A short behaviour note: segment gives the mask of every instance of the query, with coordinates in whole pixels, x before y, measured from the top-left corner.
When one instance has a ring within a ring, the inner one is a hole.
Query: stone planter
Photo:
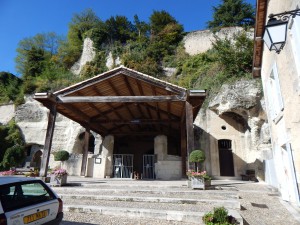
[[[67,184],[67,175],[67,174],[60,177],[56,177],[53,175],[51,175],[51,181],[50,183],[55,186],[63,186]]]
[[[211,180],[204,180],[203,178],[199,178],[191,177],[190,183],[191,181],[190,185],[192,189],[202,189],[204,190],[211,185]]]

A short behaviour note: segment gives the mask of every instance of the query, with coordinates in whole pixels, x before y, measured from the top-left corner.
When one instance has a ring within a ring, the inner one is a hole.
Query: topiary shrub
[[[197,164],[200,163],[204,162],[206,158],[204,151],[200,150],[194,150],[194,152],[193,150],[189,156],[189,160],[190,162],[194,162],[195,164],[195,170],[198,171],[198,169]]]
[[[61,150],[57,152],[54,154],[54,160],[57,161],[64,161],[68,160],[70,156],[69,152],[64,150]]]

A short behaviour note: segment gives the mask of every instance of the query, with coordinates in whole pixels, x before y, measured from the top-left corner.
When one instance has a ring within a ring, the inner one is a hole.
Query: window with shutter
[[[268,102],[269,110],[271,118],[275,122],[279,120],[279,118],[281,115],[281,111],[283,111],[284,107],[283,101],[281,93],[280,83],[276,64],[274,64],[266,86]]]
[[[290,31],[290,38],[292,46],[293,56],[295,61],[295,65],[297,70],[298,76],[300,79],[300,16],[296,16],[292,21]]]

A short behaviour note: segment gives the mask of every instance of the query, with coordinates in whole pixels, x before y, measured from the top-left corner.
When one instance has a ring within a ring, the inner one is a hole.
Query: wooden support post
[[[187,148],[186,135],[186,131],[185,127],[186,129],[185,123],[181,123],[181,151],[182,167],[182,178],[186,178],[186,173],[187,167],[186,162]]]
[[[81,172],[81,176],[85,176],[86,172],[87,160],[89,145],[90,129],[88,126],[85,131],[84,142],[84,147],[82,161]]]
[[[193,151],[194,147],[194,139],[193,122],[193,113],[191,104],[188,102],[186,102],[186,126],[187,144],[187,149],[188,165],[188,169],[190,169],[190,165],[189,158],[190,153]]]
[[[56,105],[51,105],[53,106],[49,107],[50,111],[49,113],[48,124],[47,128],[45,141],[43,155],[42,154],[42,159],[40,171],[40,177],[46,177],[47,175],[48,166],[49,162],[49,158],[52,144],[53,135],[55,126],[56,114]]]

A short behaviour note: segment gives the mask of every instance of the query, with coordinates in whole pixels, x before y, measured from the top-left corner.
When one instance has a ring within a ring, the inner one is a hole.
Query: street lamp
[[[265,25],[265,29],[263,37],[265,43],[270,51],[275,50],[275,52],[279,54],[280,52],[283,48],[286,42],[287,30],[287,28],[290,17],[294,18],[296,15],[300,16],[300,9],[297,8],[296,10],[288,11],[282,13],[276,14],[270,14],[269,17],[270,18],[266,26]]]

